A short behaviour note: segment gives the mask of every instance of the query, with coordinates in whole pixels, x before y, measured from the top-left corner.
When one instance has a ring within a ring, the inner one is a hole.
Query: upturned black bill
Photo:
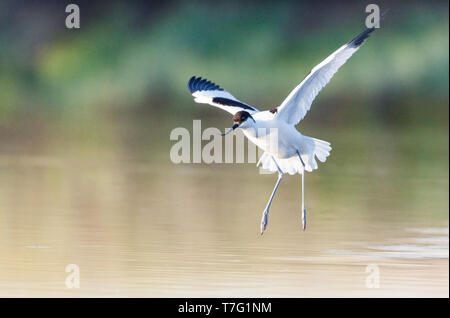
[[[237,124],[235,124],[226,132],[220,135],[224,136],[231,132],[240,126],[238,125],[240,124],[235,123]]]

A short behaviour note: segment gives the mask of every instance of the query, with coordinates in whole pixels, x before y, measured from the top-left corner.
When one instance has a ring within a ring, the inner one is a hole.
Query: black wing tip
[[[228,98],[218,97],[214,97],[212,101],[215,103],[226,106],[239,107],[243,109],[247,109],[252,111],[256,111],[256,109],[244,103],[234,100]]]
[[[197,91],[207,91],[218,90],[223,91],[223,89],[218,85],[206,79],[202,79],[201,77],[192,76],[189,80],[187,86],[188,89],[191,94],[196,92]]]
[[[353,47],[357,47],[361,46],[364,42],[369,36],[376,28],[374,27],[370,27],[372,28],[368,28],[362,32],[349,42],[348,41],[348,45]],[[387,14],[391,10],[388,8],[381,13],[380,22],[384,20]]]
[[[362,32],[348,43],[348,45],[353,47],[357,47],[361,46],[364,42],[375,29],[373,26],[372,28],[368,28]]]

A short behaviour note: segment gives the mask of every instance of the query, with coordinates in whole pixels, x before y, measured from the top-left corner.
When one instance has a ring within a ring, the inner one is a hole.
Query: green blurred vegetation
[[[335,76],[315,100],[310,112],[298,127],[301,133],[331,142],[333,149],[326,163],[306,177],[306,196],[310,226],[306,233],[300,230],[300,177],[285,177],[272,206],[269,235],[259,236],[259,221],[276,176],[260,174],[254,164],[173,164],[170,159],[170,131],[179,126],[192,130],[192,119],[202,119],[202,129],[214,126],[222,129],[232,124],[228,113],[194,102],[185,85],[192,75],[203,76],[221,85],[241,100],[264,110],[278,105],[315,65],[364,29],[365,6],[373,1],[221,1],[122,1],[0,0],[0,242],[0,291],[12,295],[64,296],[68,289],[61,285],[61,269],[72,261],[83,265],[83,296],[146,296],[157,295],[194,296],[205,290],[208,297],[241,291],[244,296],[310,297],[327,290],[333,296],[364,295],[368,290],[353,271],[366,259],[327,254],[333,251],[378,253],[374,246],[418,246],[422,251],[441,250],[442,240],[428,241],[422,245],[416,239],[442,238],[409,231],[413,229],[448,229],[449,193],[449,135],[448,131],[449,39],[448,1],[375,1],[388,13],[381,27]],[[375,259],[390,265],[383,273],[382,295],[448,295],[448,239],[446,259]],[[77,2],[81,11],[81,30],[65,29],[65,5]],[[50,247],[30,250],[34,246]]]
[[[154,114],[169,109],[174,111],[171,115],[188,113],[197,114],[201,107],[192,103],[185,84],[191,75],[203,76],[220,84],[240,99],[263,109],[278,105],[314,66],[364,28],[365,2],[350,2],[346,4],[298,2],[275,3],[271,2],[173,2],[166,4],[139,2],[128,4],[115,1],[100,5],[81,0],[81,30],[67,30],[64,26],[64,4],[52,1],[39,5],[30,1],[21,3],[6,1],[1,4],[0,54],[0,123],[17,122],[17,118],[30,111],[66,117],[79,113],[96,114],[106,111],[131,112],[142,109]],[[444,2],[381,3],[380,7],[390,9],[381,29],[376,31],[363,48],[339,72],[317,99],[310,115],[312,123],[365,126],[370,125],[435,125],[448,126],[449,44],[448,3]]]

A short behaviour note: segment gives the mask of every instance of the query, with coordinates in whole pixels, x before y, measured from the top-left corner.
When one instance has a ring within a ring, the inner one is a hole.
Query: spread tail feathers
[[[303,136],[305,139],[303,143],[303,149],[300,150],[301,157],[305,165],[305,170],[310,172],[318,168],[318,165],[315,158],[322,162],[325,162],[330,153],[331,149],[330,143],[315,138]],[[287,173],[291,175],[303,173],[303,165],[297,155],[285,159],[275,158],[278,166],[275,164],[271,154],[264,152],[256,166],[261,166],[262,169],[272,172],[278,172],[278,168],[279,167],[283,173]]]

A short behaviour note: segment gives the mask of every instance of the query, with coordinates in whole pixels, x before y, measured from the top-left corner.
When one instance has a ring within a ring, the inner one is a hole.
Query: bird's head
[[[246,111],[238,111],[233,117],[234,125],[225,133],[221,135],[224,136],[233,131],[234,129],[239,128],[248,128],[252,127],[252,125],[256,123],[253,117]]]

